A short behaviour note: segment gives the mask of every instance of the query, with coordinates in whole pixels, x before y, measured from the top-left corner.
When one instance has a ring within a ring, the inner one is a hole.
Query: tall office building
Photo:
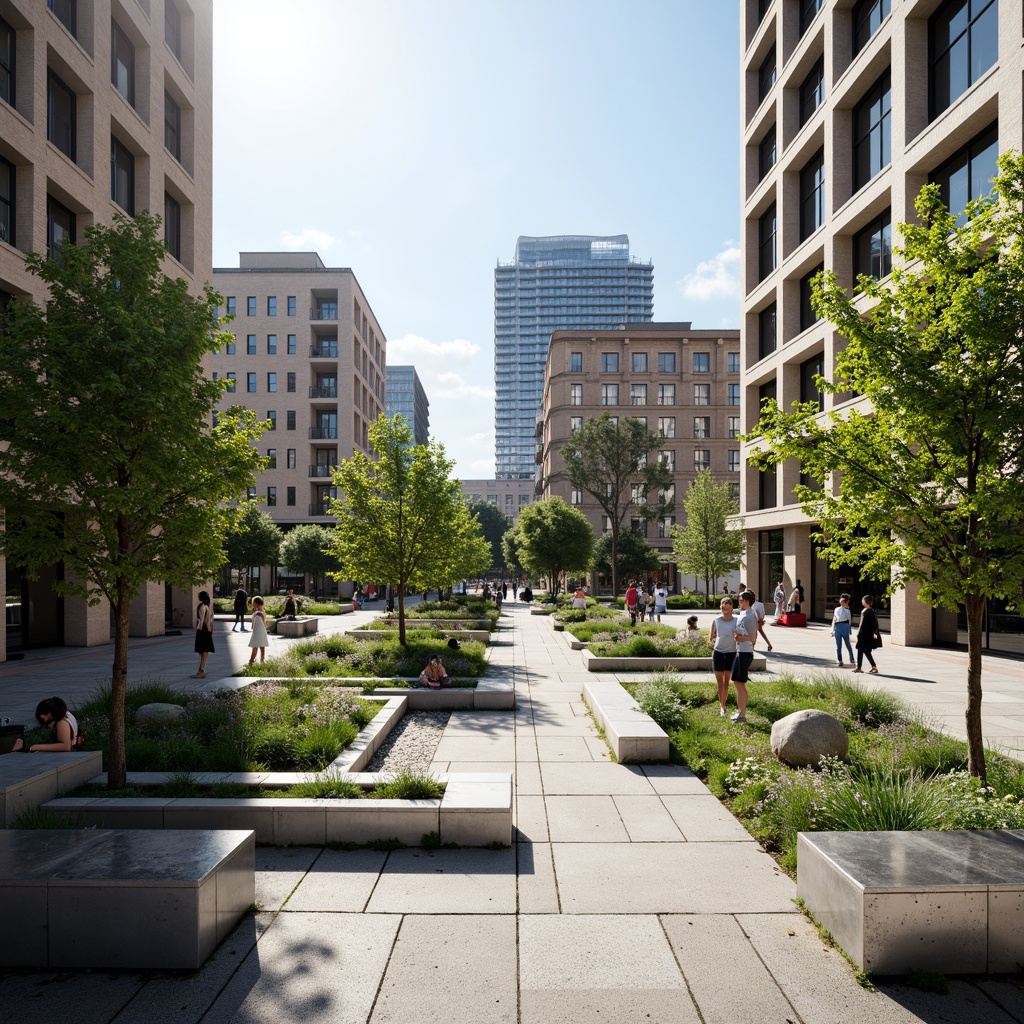
[[[784,409],[796,401],[816,401],[825,413],[858,406],[861,400],[850,394],[819,395],[814,375],[831,376],[843,340],[830,324],[817,320],[810,304],[810,280],[821,267],[834,270],[842,284],[852,289],[858,272],[880,279],[889,276],[900,223],[915,221],[914,199],[927,182],[938,182],[947,205],[959,213],[969,198],[988,194],[998,152],[1024,147],[1022,84],[1024,77],[1021,4],[1007,0],[862,0],[855,2],[741,0],[742,196],[743,432],[753,429],[762,400],[775,397]],[[789,587],[801,578],[811,618],[828,618],[840,592],[878,593],[878,583],[861,579],[857,565],[834,569],[818,557],[812,536],[816,528],[793,498],[802,471],[795,459],[768,473],[744,464],[740,505],[747,533],[747,578],[758,592],[769,594],[781,577]],[[914,585],[875,606],[896,643],[917,644],[959,640],[956,617],[918,601]],[[991,629],[986,641],[993,646],[1019,627],[994,606],[1005,634]]]
[[[649,322],[653,314],[653,263],[642,263],[630,254],[627,234],[608,236],[573,235],[541,237],[519,236],[513,262],[498,263],[495,273],[495,385],[496,479],[501,480],[532,479],[535,474],[535,427],[543,396],[544,367],[550,338],[554,330],[614,329],[625,323]]]
[[[387,365],[386,370],[386,411],[389,418],[400,414],[412,429],[414,445],[426,445],[429,441],[429,402],[414,365]]]
[[[76,242],[90,224],[109,222],[115,212],[131,215],[147,210],[162,215],[167,249],[166,272],[198,291],[209,278],[212,254],[212,0],[46,0],[0,0],[0,310],[12,296],[46,301],[46,286],[25,270],[24,257],[30,252],[53,253],[66,241]],[[0,626],[0,661],[10,648],[59,644],[90,646],[110,641],[110,611],[106,600],[89,607],[84,600],[57,597],[50,586],[63,567],[35,567],[38,579],[0,559],[0,589],[6,596],[6,615]],[[146,586],[131,609],[131,635],[160,635],[179,607],[189,622],[194,600],[166,595],[162,584]]]

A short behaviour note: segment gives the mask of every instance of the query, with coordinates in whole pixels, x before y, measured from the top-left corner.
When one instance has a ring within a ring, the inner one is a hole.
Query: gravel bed
[[[425,772],[429,770],[436,749],[451,715],[450,711],[408,712],[392,730],[385,741],[364,770],[369,772],[396,771]]]

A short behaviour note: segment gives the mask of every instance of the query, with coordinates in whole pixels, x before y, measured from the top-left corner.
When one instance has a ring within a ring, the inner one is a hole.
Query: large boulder
[[[152,703],[141,706],[135,713],[135,722],[142,730],[156,730],[177,724],[186,714],[185,708],[177,704],[165,703]]]
[[[773,753],[782,761],[794,767],[816,766],[823,755],[846,760],[848,752],[848,737],[841,723],[830,714],[816,709],[809,709],[795,712],[775,722],[772,727],[770,740]]]

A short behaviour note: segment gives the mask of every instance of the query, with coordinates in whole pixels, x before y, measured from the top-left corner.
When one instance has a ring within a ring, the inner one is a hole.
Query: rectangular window
[[[272,334],[267,336],[267,355],[277,355],[277,335]]]
[[[676,464],[676,454],[674,450],[661,450],[658,455],[658,463],[665,467],[670,472],[675,472]]]
[[[992,187],[991,180],[997,172],[998,138],[998,126],[994,124],[980,134],[948,160],[931,175],[930,180],[939,183],[943,202],[953,214],[960,215],[962,224],[964,211],[969,200],[980,198],[988,194]]]
[[[255,334],[247,335],[247,342],[246,351],[248,355],[255,355],[257,352],[257,337]]]
[[[295,469],[297,464],[297,449],[286,449],[286,465],[288,469]]]
[[[226,301],[227,313],[232,316],[237,315],[237,301],[235,296],[227,296]]]
[[[583,492],[581,489],[571,488],[570,504],[575,505],[580,505],[583,501]]]
[[[296,414],[295,410],[288,410],[286,413],[286,430],[296,430]]]
[[[126,101],[131,105],[135,106],[135,47],[116,22],[111,22],[111,82]]]
[[[758,99],[759,103],[763,101],[776,82],[776,52],[774,43],[759,68],[758,75]]]
[[[47,196],[47,249],[49,257],[59,261],[61,257],[61,250],[65,243],[74,244],[76,235],[76,215],[57,201]]]
[[[710,405],[710,400],[711,384],[693,384],[693,404],[696,406],[706,406]]]
[[[675,416],[668,417],[658,417],[658,436],[661,438],[673,438],[676,436],[675,431]]]
[[[802,83],[800,89],[800,125],[804,126],[825,99],[825,82],[823,58],[819,58]]]
[[[758,327],[759,359],[763,359],[775,351],[776,347],[777,309],[776,303],[772,303],[758,314]]]
[[[267,372],[267,392],[273,393],[277,391],[277,372]]]
[[[234,334],[227,336],[231,339],[225,342],[225,354],[230,355],[236,354],[236,336]]]
[[[226,372],[226,377],[229,383],[226,389],[228,393],[236,393],[236,372]]]
[[[727,404],[730,406],[740,406],[740,394],[741,388],[739,383],[729,383],[727,386]]]
[[[676,373],[676,354],[672,352],[662,352],[658,354],[658,373]]]
[[[267,301],[267,317],[277,317],[277,300],[276,296],[268,296]]]
[[[933,120],[946,109],[990,68],[998,60],[998,0],[946,0],[929,19],[929,61],[930,115]],[[1020,21],[1018,10],[1018,30]]]
[[[729,352],[727,355],[727,373],[740,373],[740,352]]]
[[[668,405],[674,405],[676,400],[676,388],[675,384],[658,384],[658,404],[663,406]]]
[[[291,317],[296,316],[296,296],[287,296],[287,315]]]
[[[666,539],[672,536],[672,528],[675,523],[675,517],[672,516],[657,520],[658,534],[658,539]]]
[[[0,18],[0,98],[12,107],[16,105],[16,32],[4,19]]]
[[[0,240],[12,245],[16,243],[15,232],[15,196],[16,174],[14,165],[0,157]]]
[[[854,191],[859,190],[891,162],[891,84],[890,73],[888,69],[873,85],[854,109]]]
[[[256,393],[257,383],[257,376],[256,372],[249,372],[247,375],[247,392],[252,393]]]
[[[760,142],[758,153],[759,181],[764,179],[767,174],[775,164],[777,158],[776,127],[774,123]]]
[[[615,406],[619,404],[619,386],[616,384],[601,384],[601,404],[605,406]]]
[[[630,395],[631,405],[636,406],[647,405],[647,384],[632,384],[630,387]]]
[[[631,369],[633,373],[646,373],[648,370],[648,354],[645,352],[633,352],[631,355]]]
[[[698,353],[696,352],[692,354],[692,373],[710,373],[710,353]]]
[[[247,299],[247,316],[255,316],[257,311],[256,301],[256,297],[250,295]]]
[[[287,355],[296,355],[297,351],[297,336],[293,334],[289,334],[287,337]]]
[[[855,55],[860,52],[877,31],[881,23],[890,12],[891,0],[860,0],[855,5],[852,12],[853,28],[853,50]]]
[[[570,419],[570,432],[574,432],[582,429],[583,423],[583,416],[572,416]]]
[[[603,352],[601,355],[601,372],[613,372],[617,373],[619,369],[619,354],[615,352]]]
[[[293,485],[286,487],[286,505],[291,506],[296,506],[296,489]]]
[[[286,388],[287,392],[292,393],[296,392],[296,372],[288,372],[286,375]]]
[[[47,75],[48,92],[47,115],[47,139],[74,162],[76,159],[76,113],[77,101],[75,93],[56,75],[51,71]]]
[[[711,420],[709,416],[695,416],[693,419],[693,437],[696,439],[705,439],[711,437]]]
[[[135,163],[133,154],[113,136],[111,136],[111,199],[129,215],[134,217],[135,169]]]
[[[774,202],[759,219],[758,226],[758,258],[759,280],[763,280],[776,268],[776,235],[777,231],[776,214],[776,207]]]
[[[730,449],[728,452],[728,468],[730,472],[738,472],[740,468],[740,450]]]
[[[817,387],[816,378],[823,376],[824,370],[823,354],[819,353],[800,364],[800,402],[816,402],[820,411],[824,409],[824,393]]]
[[[47,0],[47,6],[64,25],[71,34],[77,38],[77,0]]]
[[[711,455],[710,450],[704,449],[694,449],[693,458],[693,467],[695,472],[699,472],[711,469]]]
[[[570,405],[577,406],[581,406],[583,403],[583,384],[572,384],[570,387]]]
[[[164,141],[165,147],[177,161],[181,162],[181,109],[170,94],[165,90],[164,98],[165,112],[165,137]]]
[[[802,36],[810,26],[818,12],[822,6],[825,0],[801,0],[799,24],[800,34]]]
[[[266,469],[277,469],[277,448],[269,448],[267,451],[267,457],[268,461]]]
[[[727,422],[727,435],[729,439],[737,439],[740,435],[740,418],[737,416],[729,416]]]
[[[583,371],[583,352],[570,352],[570,372],[578,373]]]
[[[165,244],[170,254],[176,259],[181,260],[181,207],[177,200],[165,191],[164,200],[164,225]]]
[[[277,421],[277,415],[276,410],[268,410],[266,419],[269,423],[268,431],[276,431]]]
[[[819,317],[814,312],[811,301],[812,293],[812,281],[824,268],[823,264],[819,264],[800,279],[800,330],[804,331],[819,321]]]
[[[181,61],[181,19],[180,12],[174,0],[165,0],[165,41],[168,47],[177,59]]]
[[[864,274],[877,280],[888,275],[892,268],[892,236],[891,209],[886,209],[882,214],[861,231],[854,236],[854,270],[857,275]]]
[[[823,150],[819,150],[800,172],[800,238],[802,242],[823,225],[825,217],[825,171]]]
[[[266,502],[268,507],[277,506],[277,486],[267,486],[267,493]]]

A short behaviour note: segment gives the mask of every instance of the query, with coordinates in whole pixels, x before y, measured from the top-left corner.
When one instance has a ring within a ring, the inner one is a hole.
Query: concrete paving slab
[[[549,796],[545,798],[551,843],[620,843],[629,841],[629,837],[612,797],[592,795],[588,796]]]
[[[517,761],[515,775],[515,788],[517,793],[523,795],[542,795],[543,789],[539,764],[535,761]]]
[[[2,980],[3,992],[0,1020],[11,1022],[73,1021],[77,1024],[106,1024],[142,989],[144,978],[136,974],[122,974],[118,975],[56,972],[6,973]]]
[[[494,914],[515,913],[515,847],[502,850],[399,850],[391,852],[366,909],[368,913],[471,914],[489,913]]]
[[[676,794],[705,795],[710,792],[705,785],[690,769],[681,766],[671,765],[651,764],[642,766],[643,773],[656,793],[663,794]]]
[[[659,796],[639,796],[619,795],[612,798],[631,842],[683,842],[682,833]]]
[[[393,916],[297,913],[279,915],[214,1003],[202,1024],[304,1024],[311,1020],[328,1020],[335,1024],[366,1024],[397,933],[401,918]]]
[[[706,795],[666,795],[662,797],[664,805],[673,818],[686,839],[691,842],[730,842],[751,843],[756,842],[751,835],[716,797],[707,792]]]
[[[738,913],[797,913],[792,901],[796,894],[795,885],[756,844],[725,843],[641,844],[562,843],[552,845],[562,910],[566,914]]]
[[[448,738],[445,732],[434,753],[434,760],[463,761],[515,761],[516,753],[515,743],[511,736],[494,737],[482,736],[471,738]]]
[[[517,961],[506,952],[516,944],[516,920],[514,916],[406,915],[402,924],[369,1024],[407,1024],[413,1020],[418,1024],[514,1024],[517,1020]]]
[[[325,849],[302,879],[284,907],[286,912],[332,912],[359,913],[364,910],[387,858],[386,852],[370,850],[344,851]]]
[[[551,844],[522,842],[516,845],[517,861],[518,908],[520,914],[559,914],[560,909],[552,855]]]
[[[257,847],[255,853],[256,902],[266,911],[277,911],[288,898],[317,858],[323,853],[320,847]]]
[[[620,794],[649,795],[652,791],[649,781],[638,767],[596,762],[591,763],[578,762],[574,763],[544,763],[541,767],[542,782],[545,794],[579,795],[616,795]]]
[[[547,814],[544,797],[540,796],[520,795],[515,797],[514,825],[516,830],[516,837],[518,841],[549,842],[549,836]]]
[[[546,735],[538,733],[536,744],[539,759],[543,762],[575,761],[590,762],[594,760],[592,753],[583,735]]]

